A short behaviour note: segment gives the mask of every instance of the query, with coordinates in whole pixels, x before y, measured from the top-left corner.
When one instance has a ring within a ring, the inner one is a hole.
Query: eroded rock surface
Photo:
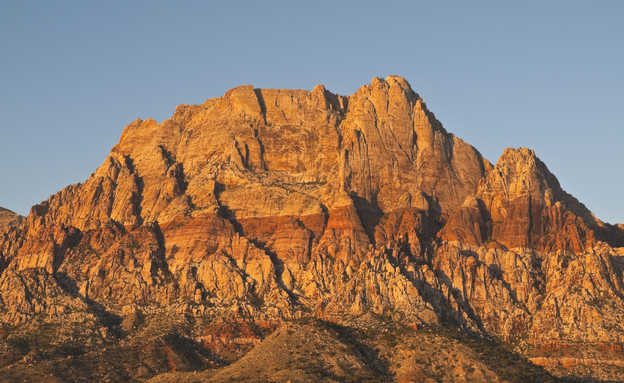
[[[446,131],[405,79],[393,75],[385,79],[376,78],[349,97],[332,94],[320,84],[311,91],[264,89],[241,86],[203,104],[178,106],[172,118],[159,123],[150,119],[131,122],[103,164],[83,183],[69,186],[35,207],[20,225],[0,232],[0,322],[17,327],[36,317],[95,311],[120,316],[128,332],[137,326],[137,310],[146,316],[163,309],[196,317],[244,318],[273,323],[312,315],[333,322],[362,314],[394,315],[416,325],[449,325],[526,347],[553,341],[624,343],[624,231],[621,225],[613,226],[601,222],[565,190],[530,149],[507,149],[493,167],[476,149]]]
[[[11,211],[7,209],[0,207],[0,230],[5,230],[11,227],[15,227],[19,225],[24,218],[18,214]]]

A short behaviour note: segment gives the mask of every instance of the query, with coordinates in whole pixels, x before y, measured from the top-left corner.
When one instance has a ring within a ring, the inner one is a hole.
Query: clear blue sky
[[[298,2],[240,1],[2,1],[0,7],[0,205],[25,215],[29,208],[69,184],[83,181],[101,164],[127,124],[136,118],[167,119],[179,103],[200,103],[240,84],[252,84],[257,87],[312,89],[319,82],[335,93],[348,95],[376,76],[400,75],[407,78],[448,130],[475,146],[493,163],[506,147],[532,147],[566,188],[605,222],[624,222],[623,188],[624,140],[624,1],[407,1],[403,2],[329,1]]]

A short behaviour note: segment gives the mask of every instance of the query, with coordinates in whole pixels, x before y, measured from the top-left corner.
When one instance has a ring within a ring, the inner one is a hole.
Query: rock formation
[[[11,211],[4,208],[0,207],[0,230],[4,230],[11,227],[15,227],[19,225],[22,221],[23,217]]]
[[[312,91],[261,89],[243,85],[200,105],[179,105],[171,118],[160,123],[150,119],[132,121],[101,166],[84,183],[68,186],[34,208],[19,226],[0,231],[0,323],[17,328],[42,317],[91,321],[101,341],[137,331],[141,319],[175,312],[199,319],[215,318],[275,323],[313,316],[336,324],[368,314],[391,316],[416,326],[447,326],[516,344],[522,352],[549,342],[573,342],[580,345],[624,343],[624,229],[598,221],[578,200],[566,193],[531,149],[506,149],[494,167],[476,149],[446,131],[405,79],[391,75],[385,79],[376,78],[349,97],[336,95],[317,85]],[[124,331],[110,324],[109,318],[119,318]]]

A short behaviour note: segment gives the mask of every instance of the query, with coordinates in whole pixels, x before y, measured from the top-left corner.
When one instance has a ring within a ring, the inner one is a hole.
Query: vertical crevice
[[[254,93],[255,93],[261,110],[261,114],[265,123],[267,123],[267,111],[265,101],[261,91],[261,89],[254,89]]]

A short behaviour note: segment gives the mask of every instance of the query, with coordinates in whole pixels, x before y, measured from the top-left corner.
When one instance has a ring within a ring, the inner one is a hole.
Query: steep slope
[[[311,91],[263,89],[243,85],[200,105],[181,105],[167,121],[137,120],[129,124],[105,161],[84,183],[69,186],[33,208],[22,225],[0,232],[0,322],[9,334],[37,320],[73,323],[83,322],[104,341],[132,348],[132,339],[141,338],[141,325],[163,316],[182,316],[187,324],[173,331],[196,347],[198,355],[169,360],[203,360],[194,369],[213,363],[229,363],[249,348],[242,344],[205,336],[222,321],[246,320],[256,324],[278,323],[311,316],[337,323],[366,314],[391,315],[399,322],[420,326],[451,326],[482,337],[503,339],[528,356],[542,357],[542,345],[573,343],[581,355],[591,345],[624,343],[623,257],[624,229],[599,222],[581,203],[566,193],[546,167],[529,149],[507,149],[494,167],[474,148],[446,131],[405,79],[394,76],[375,79],[348,97],[333,94],[320,85]],[[140,376],[130,375],[128,366],[114,370],[128,378],[145,378],[162,370],[153,369]],[[204,345],[216,355],[202,355]],[[10,346],[17,356],[24,350]]]

